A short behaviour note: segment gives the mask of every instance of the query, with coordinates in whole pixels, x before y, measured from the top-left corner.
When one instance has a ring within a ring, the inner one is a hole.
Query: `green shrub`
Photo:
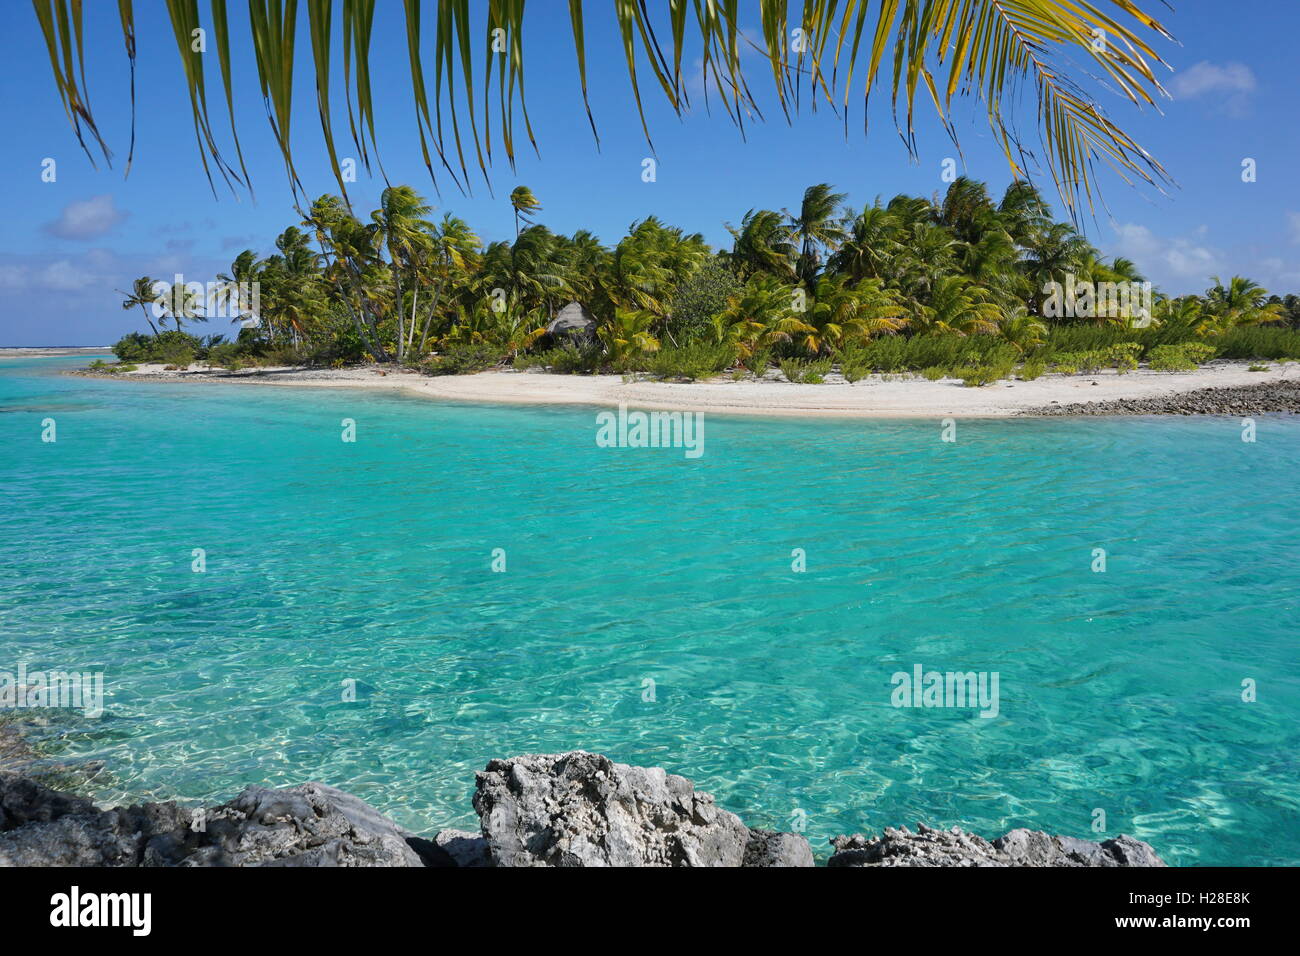
[[[469,374],[484,371],[496,365],[502,357],[500,349],[490,345],[478,343],[454,346],[429,361],[426,366],[430,374],[440,375],[447,374]]]
[[[1137,369],[1142,349],[1142,344],[1135,342],[1115,343],[1107,349],[1107,355],[1110,363],[1114,365],[1118,374]]]
[[[1216,347],[1203,343],[1189,342],[1178,345],[1163,345],[1154,347],[1149,354],[1149,368],[1158,371],[1194,371],[1202,363],[1213,357],[1217,351]]]
[[[1196,369],[1198,365],[1186,355],[1181,345],[1165,345],[1154,348],[1149,355],[1149,368],[1158,371],[1187,371]]]
[[[144,361],[148,360],[153,341],[152,337],[136,332],[132,332],[123,337],[112,346],[112,351],[120,361]]]
[[[238,369],[244,365],[240,347],[234,343],[225,343],[214,346],[208,350],[207,363],[211,366],[216,366],[231,370]]]
[[[648,371],[657,378],[694,380],[711,377],[732,365],[736,356],[731,346],[696,342],[677,348],[662,348],[648,357]]]
[[[518,352],[511,361],[512,368],[522,371],[535,368],[545,369],[550,363],[548,359],[548,352],[529,353]]]
[[[1023,364],[1019,371],[1019,377],[1025,381],[1031,381],[1036,379],[1044,373],[1045,369],[1045,365],[1041,360],[1035,359],[1031,359]]]
[[[603,349],[597,344],[587,344],[568,343],[564,345],[550,350],[544,354],[547,366],[554,372],[560,374],[593,374],[598,370],[603,360]]]
[[[921,374],[926,380],[935,381],[948,377],[948,370],[942,367],[936,366],[931,366],[921,370]]]
[[[991,366],[972,366],[960,370],[959,375],[964,387],[981,387],[997,381],[1001,376],[998,369]]]
[[[167,365],[187,365],[193,363],[196,356],[205,350],[203,340],[184,332],[175,330],[166,330],[153,337],[137,333],[128,333],[111,348],[120,361],[160,363]]]
[[[1300,330],[1255,326],[1239,326],[1229,330],[1214,340],[1220,357],[1231,359],[1300,359]]]
[[[1087,373],[1093,373],[1110,364],[1109,350],[1084,350],[1086,351],[1056,353],[1050,357],[1059,372],[1070,368],[1070,374],[1080,371]]]
[[[840,371],[846,381],[852,383],[860,380],[870,374],[871,366],[866,354],[861,349],[856,348],[843,351],[839,357]]]
[[[772,362],[772,351],[768,348],[754,350],[745,360],[744,364],[756,378],[761,378],[765,376]]]
[[[1248,371],[1253,372],[1263,372],[1269,370],[1270,366],[1262,364],[1253,364],[1249,366]]]
[[[666,337],[671,341],[687,343],[709,327],[711,320],[725,309],[728,298],[740,288],[740,284],[731,270],[714,258],[706,262],[677,288],[672,298],[670,314],[665,323]]]
[[[807,360],[791,358],[780,361],[780,369],[787,380],[793,383],[814,384],[819,384],[823,382],[826,375],[830,373],[832,362],[830,358]]]
[[[153,361],[162,363],[166,366],[174,368],[183,368],[195,362],[195,353],[193,349],[179,343],[173,342],[163,345],[152,357]]]
[[[258,357],[258,364],[265,366],[294,366],[304,364],[304,356],[297,348],[287,345],[271,346],[264,349]]]

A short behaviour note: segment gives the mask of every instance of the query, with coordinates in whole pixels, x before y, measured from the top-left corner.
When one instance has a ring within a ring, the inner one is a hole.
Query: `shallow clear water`
[[[1093,809],[1104,809],[1108,834],[1135,833],[1176,864],[1300,864],[1300,664],[1296,650],[1300,522],[1292,493],[1300,465],[1300,421],[1263,417],[1251,445],[1235,419],[1023,420],[962,422],[956,445],[939,442],[939,422],[792,422],[707,418],[705,456],[688,461],[680,450],[598,449],[593,410],[458,406],[351,391],[96,381],[53,374],[85,359],[0,361],[0,668],[104,670],[108,712],[98,720],[58,713],[36,739],[60,761],[103,760],[96,797],[224,801],[249,782],[282,785],[314,778],[351,790],[417,831],[472,824],[473,774],[491,757],[582,748],[688,775],[751,825],[790,828],[801,810],[818,853],[832,835],[920,821],[994,835],[1018,825],[1092,838]],[[999,672],[1000,713],[891,707],[891,676],[919,664],[928,670]],[[357,442],[340,441],[340,419],[356,419]],[[57,443],[39,440],[44,417],[56,418]],[[1092,573],[1093,548],[1107,549],[1107,572]],[[1240,700],[1245,678],[1259,682],[1257,702]],[[492,549],[506,550],[506,573],[491,572]],[[793,548],[807,551],[807,572],[791,571]],[[192,549],[206,550],[206,573],[191,571]],[[357,702],[343,702],[343,680],[356,680]]]

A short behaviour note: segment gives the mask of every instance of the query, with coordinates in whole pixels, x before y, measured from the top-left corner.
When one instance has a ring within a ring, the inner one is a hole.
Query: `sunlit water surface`
[[[98,800],[224,801],[250,782],[281,786],[314,778],[352,791],[418,832],[472,824],[473,775],[490,757],[581,748],[687,775],[751,825],[790,828],[802,817],[820,856],[830,835],[923,821],[993,836],[1020,825],[1091,838],[1095,809],[1105,810],[1107,834],[1135,833],[1176,864],[1300,864],[1300,665],[1297,661],[1300,421],[1263,417],[1251,445],[1234,418],[964,421],[955,444],[940,442],[938,421],[802,422],[707,418],[705,453],[597,448],[593,410],[460,406],[354,391],[100,381],[56,375],[84,358],[0,361],[0,668],[103,670],[108,694],[103,718],[57,713],[32,738],[51,760],[104,763],[90,783]],[[1000,674],[1000,713],[892,707],[890,676],[914,667]],[[342,418],[356,420],[356,443],[341,441]],[[56,419],[57,442],[41,442],[43,419]],[[1257,681],[1258,701],[1242,702],[1244,679]],[[1094,548],[1106,549],[1106,573],[1093,573]],[[192,572],[193,549],[206,551],[206,573]],[[806,552],[807,572],[791,571],[794,548]],[[506,572],[490,570],[495,548],[505,549]]]

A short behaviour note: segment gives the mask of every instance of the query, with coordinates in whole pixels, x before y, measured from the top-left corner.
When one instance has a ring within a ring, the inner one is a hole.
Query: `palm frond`
[[[1044,164],[1072,217],[1096,199],[1098,167],[1105,164],[1126,181],[1160,187],[1170,179],[1162,165],[1106,115],[1085,84],[1090,81],[1142,109],[1165,94],[1153,70],[1164,63],[1151,44],[1170,33],[1134,0],[804,0],[795,15],[789,0],[752,0],[760,19],[762,45],[741,33],[741,0],[670,0],[665,12],[651,13],[646,0],[609,0],[638,118],[653,151],[641,80],[646,64],[669,107],[679,114],[690,105],[681,63],[687,49],[698,49],[707,108],[712,90],[743,137],[746,119],[763,116],[741,64],[740,43],[747,43],[766,58],[781,111],[789,118],[799,110],[803,82],[809,82],[812,108],[821,100],[848,116],[852,98],[860,96],[865,121],[873,91],[887,85],[900,137],[915,156],[917,100],[927,101],[955,142],[954,102],[962,98],[980,103],[1010,168],[1019,179],[1029,177],[1034,155],[1012,120],[1011,105],[1024,86],[1032,88]],[[405,25],[410,75],[423,159],[432,177],[434,154],[462,190],[468,189],[469,154],[462,127],[467,124],[475,158],[488,185],[494,138],[514,168],[516,115],[534,149],[538,146],[525,101],[524,0],[487,0],[484,61],[477,70],[469,0],[440,0],[432,25],[423,22],[421,0],[405,0]],[[261,90],[294,192],[300,187],[289,142],[297,0],[249,0],[249,27]],[[61,101],[83,149],[86,131],[109,158],[86,97],[80,0],[33,0]],[[341,40],[349,130],[366,169],[377,146],[369,59],[375,0],[341,0]],[[168,0],[167,9],[180,51],[202,160],[211,180],[210,161],[228,182],[248,182],[236,135],[239,174],[223,161],[209,122],[201,56],[188,43],[198,23],[198,0]],[[329,105],[333,0],[307,0],[321,126],[332,166],[341,183]],[[568,0],[581,100],[599,144],[588,95],[587,8],[583,0]],[[212,0],[213,27],[233,136],[235,124],[225,0]],[[134,63],[135,23],[130,0],[119,0],[124,40]],[[434,61],[432,97],[425,80],[421,44],[432,33]]]

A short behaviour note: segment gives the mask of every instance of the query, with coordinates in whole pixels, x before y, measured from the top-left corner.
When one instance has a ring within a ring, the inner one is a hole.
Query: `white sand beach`
[[[953,417],[958,418],[1007,417],[1048,406],[1127,399],[1151,399],[1205,388],[1236,387],[1281,381],[1300,382],[1300,363],[1216,361],[1191,373],[1171,373],[1141,369],[1120,375],[1112,369],[1090,374],[1046,375],[1032,381],[1005,381],[970,389],[954,378],[931,382],[919,377],[873,375],[851,384],[834,374],[821,384],[793,384],[780,380],[733,380],[725,376],[706,382],[631,381],[617,375],[560,375],[534,371],[491,371],[470,375],[428,376],[402,369],[367,367],[339,369],[262,368],[230,372],[193,366],[187,371],[165,371],[161,365],[140,365],[136,371],[110,375],[122,379],[394,390],[442,401],[544,405],[626,406],[643,409],[693,410],[732,415],[855,418]],[[1249,372],[1250,364],[1268,364],[1267,371]]]

